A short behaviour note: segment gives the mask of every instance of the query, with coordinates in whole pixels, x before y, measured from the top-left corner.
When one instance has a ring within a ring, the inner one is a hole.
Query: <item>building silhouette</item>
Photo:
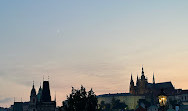
[[[156,109],[157,111],[158,100],[158,96],[160,93],[162,88],[167,96],[168,96],[167,101],[169,106],[172,105],[171,102],[175,104],[173,105],[182,104],[181,108],[184,109],[188,110],[188,107],[185,105],[188,104],[188,90],[179,89],[175,89],[171,81],[166,82],[156,83],[154,74],[153,73],[152,83],[149,83],[147,77],[146,77],[144,72],[144,68],[142,67],[141,75],[140,78],[137,74],[136,82],[134,82],[132,74],[131,75],[130,79],[129,92],[127,93],[102,94],[97,96],[98,100],[98,104],[101,104],[102,102],[106,104],[111,104],[113,98],[120,100],[120,101],[125,103],[128,107],[129,110],[134,110],[136,109],[141,110],[139,103],[144,101],[150,103],[150,105],[145,107],[147,108],[145,109],[151,110]]]
[[[41,89],[41,85],[38,91],[38,94],[36,94],[35,86],[34,85],[34,81],[33,84],[31,91],[29,105],[28,111],[55,111],[56,107],[56,101],[52,101],[51,99],[50,88],[49,81],[43,81],[43,86]]]
[[[142,68],[141,77],[139,78],[137,74],[137,76],[136,85],[133,80],[132,73],[131,76],[130,85],[130,89],[129,93],[135,95],[145,95],[152,94],[156,96],[160,93],[161,89],[164,89],[165,90],[165,94],[166,93],[169,95],[175,94],[176,92],[176,91],[174,87],[171,82],[165,82],[159,83],[155,83],[155,78],[153,73],[153,79],[152,77],[153,82],[152,83],[148,83],[148,79],[145,76],[143,66]]]

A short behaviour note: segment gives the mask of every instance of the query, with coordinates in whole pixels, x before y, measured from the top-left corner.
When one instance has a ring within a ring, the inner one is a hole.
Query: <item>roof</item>
[[[188,90],[183,90],[182,89],[181,94],[188,94]]]
[[[148,87],[150,88],[154,86],[156,87],[154,88],[160,89],[173,88],[174,88],[171,82],[164,82],[160,83],[152,84],[154,83],[148,83]]]
[[[104,94],[96,96],[99,97],[108,97],[113,96],[111,97],[116,96],[130,96],[132,94],[128,93],[116,93],[112,94],[108,93],[110,94]]]

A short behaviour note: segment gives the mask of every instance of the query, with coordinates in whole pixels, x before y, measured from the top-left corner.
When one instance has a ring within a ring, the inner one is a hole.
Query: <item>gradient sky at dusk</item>
[[[69,0],[65,1],[61,0],[45,0],[41,1],[27,0],[16,0],[12,1],[6,0],[1,0],[0,3],[0,89],[0,106],[8,107],[13,101],[14,96],[17,101],[28,101],[33,79],[35,82],[37,92],[44,75],[46,81],[50,75],[51,96],[53,100],[56,91],[58,106],[63,101],[70,92],[72,86],[79,88],[82,83],[88,90],[92,87],[96,94],[124,92],[128,92],[129,88],[130,74],[133,73],[134,80],[136,80],[136,74],[141,75],[141,68],[143,63],[145,73],[151,83],[153,72],[155,73],[156,82],[172,81],[176,88],[188,89],[188,26],[188,0],[177,1],[173,0],[159,0],[153,1],[139,0],[135,1],[129,0],[89,0]]]

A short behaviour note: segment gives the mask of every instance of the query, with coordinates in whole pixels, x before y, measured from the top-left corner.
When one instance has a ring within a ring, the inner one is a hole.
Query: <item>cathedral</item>
[[[28,111],[55,111],[56,107],[56,100],[54,101],[51,100],[51,96],[50,92],[49,81],[43,81],[43,85],[42,89],[40,85],[40,87],[37,94],[36,95],[35,85],[34,87],[34,83],[33,81],[33,86],[31,91],[29,104],[28,109]]]
[[[108,104],[112,104],[112,98],[117,99],[121,102],[125,103],[128,107],[126,107],[130,110],[135,110],[137,107],[138,109],[139,102],[140,100],[144,100],[150,103],[150,104],[152,109],[152,105],[157,106],[158,104],[158,96],[161,92],[162,89],[168,97],[168,104],[175,101],[177,103],[188,104],[188,90],[179,89],[175,89],[171,81],[156,83],[155,78],[153,73],[152,83],[149,83],[147,77],[146,77],[144,72],[144,68],[142,66],[141,75],[139,78],[138,74],[135,82],[134,82],[132,74],[131,73],[130,82],[129,91],[128,93],[122,92],[124,93],[116,93],[110,94],[112,93],[99,95],[97,96],[98,100],[98,104],[102,104],[103,103]],[[150,106],[146,106],[149,108]]]
[[[146,77],[145,76],[143,66],[142,68],[141,77],[139,78],[137,74],[137,76],[136,85],[133,80],[132,74],[131,73],[130,87],[130,91],[129,93],[133,95],[145,95],[152,94],[156,96],[157,95],[160,93],[161,89],[165,90],[165,92],[169,95],[171,95],[175,93],[176,91],[171,82],[165,82],[159,83],[155,83],[155,78],[153,73],[153,81],[152,83],[148,83],[148,81]]]

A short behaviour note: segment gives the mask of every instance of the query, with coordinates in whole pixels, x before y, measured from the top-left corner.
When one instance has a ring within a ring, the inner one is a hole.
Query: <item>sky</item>
[[[120,93],[129,92],[129,85],[131,72],[135,81],[137,74],[141,76],[141,70],[142,64],[149,82],[152,82],[153,73],[155,74],[156,82],[162,82],[171,81],[176,88],[188,89],[188,69],[187,71],[188,63],[188,30],[188,0],[183,0],[179,1],[173,0],[159,0],[155,1],[145,0],[115,0],[97,0],[93,1],[89,0],[43,0],[39,1],[35,0],[18,0],[14,1],[0,0],[0,90],[0,106],[9,107],[14,101],[29,101],[30,92],[32,87],[32,81],[34,81],[37,92],[40,84],[44,80],[48,80],[49,75],[52,100],[53,100],[56,92],[58,106],[62,105],[62,101],[71,93],[71,87],[78,89],[82,84],[88,91],[91,87],[97,95],[108,93]]]

